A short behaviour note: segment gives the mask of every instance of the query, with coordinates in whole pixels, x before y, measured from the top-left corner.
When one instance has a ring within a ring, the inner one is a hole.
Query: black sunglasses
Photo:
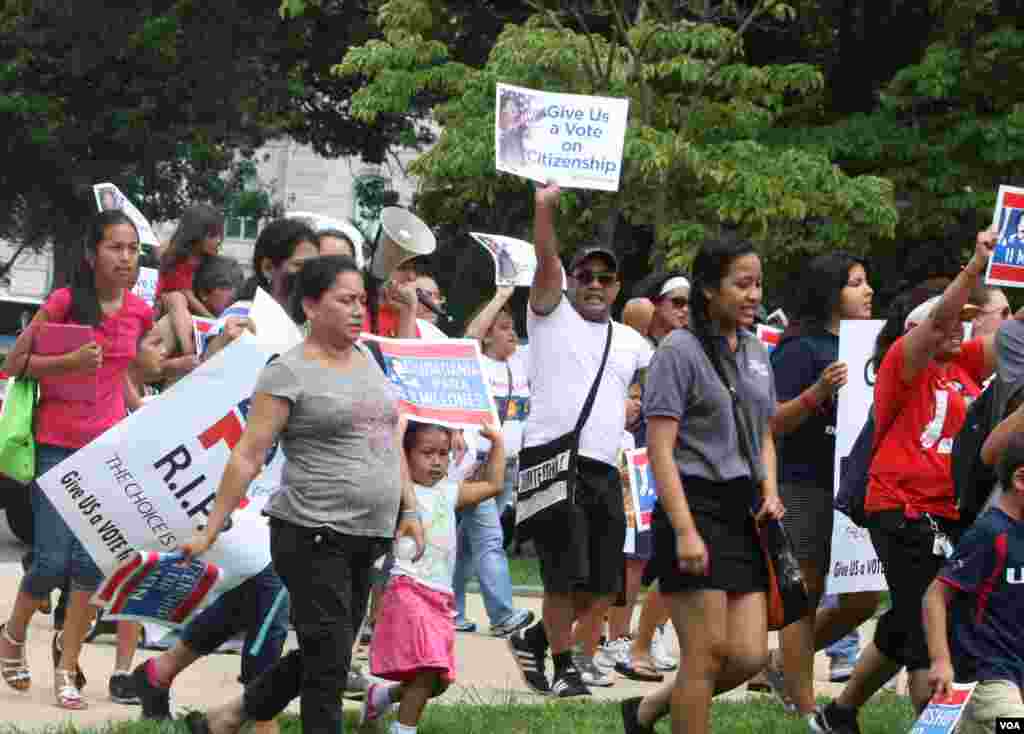
[[[615,283],[617,279],[617,275],[613,272],[604,271],[600,272],[594,272],[588,269],[580,269],[574,272],[573,278],[582,285],[590,285],[595,278],[601,286],[607,287]]]
[[[689,307],[689,299],[686,297],[675,297],[670,299],[672,304],[674,308],[681,309]]]

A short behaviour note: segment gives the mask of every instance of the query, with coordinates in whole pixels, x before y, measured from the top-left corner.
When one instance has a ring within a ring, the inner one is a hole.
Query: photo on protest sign
[[[628,450],[624,452],[625,473],[624,490],[627,519],[627,534],[624,552],[635,554],[640,534],[651,532],[651,518],[657,497],[653,475],[648,460],[646,448]]]
[[[398,393],[401,411],[413,418],[454,428],[478,428],[483,425],[500,425],[489,381],[483,367],[478,341],[472,339],[416,340],[391,339],[364,334],[360,337],[364,343],[380,353],[388,377]]]
[[[127,197],[112,183],[107,182],[93,185],[93,191],[98,210],[102,212],[110,210],[120,210],[131,219],[138,232],[140,243],[154,247],[160,247],[160,242],[149,222]]]
[[[951,693],[946,697],[933,696],[925,709],[917,719],[911,729],[909,734],[952,734],[958,730],[958,724],[977,684],[972,682],[967,684],[959,683],[953,683]]]
[[[207,521],[226,464],[245,427],[252,393],[261,372],[271,358],[301,342],[298,330],[274,299],[259,291],[252,307],[252,320],[259,324],[257,335],[246,332],[165,393],[129,416],[38,479],[38,484],[103,572],[110,573],[137,551],[171,552]],[[225,591],[264,569],[270,562],[269,539],[262,507],[279,485],[283,454],[275,445],[265,458],[265,466],[215,545],[203,557],[223,570],[224,580],[219,589]],[[284,320],[290,329],[274,328]]]
[[[1024,287],[1024,189],[1007,186],[1000,186],[992,225],[998,234],[997,244],[989,261],[985,281],[987,285],[1010,287]]]
[[[495,127],[495,153],[497,170],[532,179],[541,183],[553,182],[563,187],[617,191],[621,174],[624,139],[628,121],[629,100],[624,99],[545,92],[499,83],[496,90]]]
[[[109,575],[91,599],[92,604],[101,608],[107,619],[133,621],[155,622],[175,628],[184,626],[212,597],[223,576],[219,567],[202,559],[183,560],[181,552],[163,553],[148,551],[137,551]]]
[[[135,285],[132,289],[132,292],[152,307],[155,303],[156,289],[159,274],[159,270],[155,268],[139,267],[139,274]]]
[[[499,235],[470,232],[471,237],[481,245],[491,256],[495,265],[495,282],[497,286],[531,286],[537,267],[537,259],[534,246],[529,242]]]
[[[838,492],[844,459],[848,456],[867,419],[874,397],[875,373],[870,363],[877,335],[885,322],[880,320],[843,320],[840,325],[839,344],[839,361],[848,364],[849,376],[847,384],[838,392],[834,492]],[[858,527],[843,513],[834,510],[831,559],[827,580],[827,593],[882,590],[887,588],[882,565],[877,556],[866,529]]]

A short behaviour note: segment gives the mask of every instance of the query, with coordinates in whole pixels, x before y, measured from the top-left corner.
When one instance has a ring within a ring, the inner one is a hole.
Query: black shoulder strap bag
[[[769,573],[768,605],[768,630],[779,630],[809,613],[809,598],[800,567],[795,555],[792,542],[780,520],[769,518],[756,527]],[[717,353],[712,353],[703,342],[704,350],[731,397],[738,443],[739,447],[751,470],[751,480],[757,486],[764,480],[764,469],[759,457],[753,456],[752,421],[748,415],[743,400],[730,380]],[[751,508],[751,513],[755,512],[757,508]]]
[[[565,502],[574,504],[580,434],[592,410],[598,388],[606,366],[612,340],[613,326],[609,319],[605,345],[601,362],[576,424],[572,431],[541,445],[522,449],[519,455],[519,480],[516,496],[516,521],[517,531],[523,539],[531,537],[531,520]]]

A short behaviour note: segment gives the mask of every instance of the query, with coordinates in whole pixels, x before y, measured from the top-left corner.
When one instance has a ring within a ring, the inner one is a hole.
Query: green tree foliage
[[[891,183],[875,176],[848,177],[824,151],[806,147],[768,145],[760,140],[790,107],[821,92],[825,79],[817,68],[803,63],[752,64],[746,57],[743,37],[754,24],[789,22],[794,8],[772,0],[759,0],[753,5],[726,3],[611,2],[581,3],[562,0],[532,3],[533,14],[523,22],[505,25],[484,63],[475,66],[459,60],[439,37],[447,3],[425,0],[387,0],[379,10],[382,38],[351,48],[337,69],[340,75],[359,75],[368,81],[351,98],[351,113],[366,122],[405,110],[423,93],[440,97],[431,114],[442,130],[437,145],[415,162],[411,171],[421,177],[420,213],[428,222],[457,227],[473,206],[504,210],[512,198],[529,204],[529,183],[494,171],[495,84],[499,81],[547,90],[629,98],[631,106],[620,192],[569,191],[563,196],[561,234],[568,247],[596,238],[610,243],[620,222],[653,231],[657,259],[684,266],[701,240],[723,229],[737,230],[765,242],[768,260],[792,251],[811,252],[842,245],[859,251],[871,236],[892,237],[897,220]],[[519,234],[529,218],[522,205],[510,209],[519,221],[507,221],[506,233]]]
[[[429,140],[428,132],[407,113],[381,117],[373,127],[350,117],[345,101],[357,79],[342,80],[329,72],[353,38],[362,43],[371,31],[368,13],[351,2],[326,0],[302,16],[283,20],[275,3],[241,0],[207,3],[190,0],[161,0],[116,5],[94,1],[6,0],[0,6],[0,122],[5,166],[0,171],[0,236],[35,248],[55,241],[59,277],[67,270],[69,246],[79,240],[85,219],[94,211],[91,185],[108,179],[118,185],[152,221],[174,219],[187,204],[200,200],[250,213],[267,206],[265,193],[246,189],[255,149],[269,139],[286,133],[330,156],[358,153],[378,163],[394,143]]]

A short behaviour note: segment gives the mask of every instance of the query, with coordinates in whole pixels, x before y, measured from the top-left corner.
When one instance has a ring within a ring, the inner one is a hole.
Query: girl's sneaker
[[[395,706],[387,696],[387,686],[383,684],[373,683],[368,686],[365,698],[362,705],[360,719],[360,726],[375,721],[391,712]]]
[[[587,686],[610,687],[614,684],[615,680],[603,670],[595,664],[594,659],[580,655],[573,658],[574,665],[578,671],[583,682]]]

